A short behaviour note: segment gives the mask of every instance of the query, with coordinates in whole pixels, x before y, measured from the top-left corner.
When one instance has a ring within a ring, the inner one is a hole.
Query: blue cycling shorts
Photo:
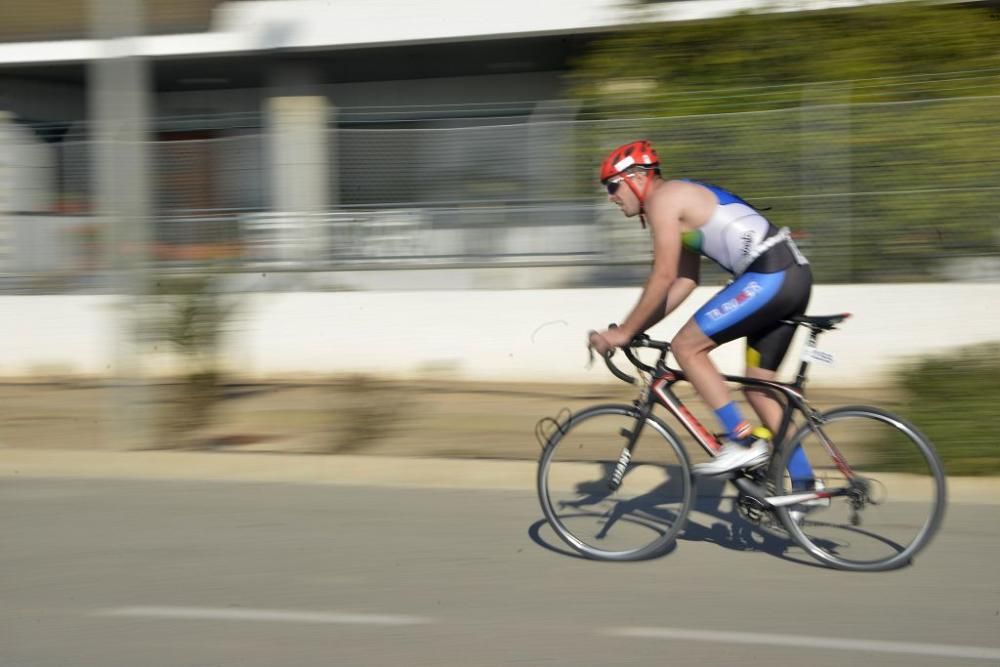
[[[718,345],[740,338],[747,338],[747,367],[758,367],[768,370],[777,370],[788,349],[795,331],[795,325],[781,323],[782,319],[805,313],[811,295],[812,275],[808,265],[794,265],[773,273],[747,272],[719,292],[695,313],[694,319],[699,328]]]

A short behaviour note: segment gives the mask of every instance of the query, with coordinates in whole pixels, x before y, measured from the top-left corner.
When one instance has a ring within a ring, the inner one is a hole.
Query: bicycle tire
[[[813,500],[812,506],[776,507],[776,514],[795,542],[820,562],[843,570],[876,572],[904,567],[931,541],[943,522],[947,499],[946,481],[942,463],[932,444],[913,424],[890,412],[870,406],[844,406],[820,414],[818,429],[829,438],[868,487],[863,499],[857,494],[854,499],[861,507],[854,505],[850,496],[833,497],[828,504]],[[831,475],[824,483],[827,490],[851,486],[821,443],[816,426],[807,422],[776,455],[772,469],[772,480],[779,495],[793,493],[786,470],[797,444],[801,444],[819,480]],[[871,551],[872,555],[862,558],[845,555],[853,549],[858,552]]]
[[[537,487],[542,508],[549,525],[566,544],[588,558],[610,561],[631,561],[653,558],[670,548],[686,521],[694,500],[694,484],[688,456],[680,440],[661,419],[651,415],[647,417],[634,451],[651,454],[651,442],[641,439],[653,434],[666,442],[660,459],[672,461],[661,465],[634,459],[619,488],[613,491],[606,484],[626,439],[621,429],[614,431],[610,426],[635,424],[640,414],[635,406],[611,404],[594,406],[572,416],[548,438],[539,461]],[[583,523],[594,525],[594,519],[606,521],[598,533],[613,528],[643,533],[647,530],[654,536],[650,541],[633,547],[617,548],[593,543],[605,541],[607,536],[583,536],[577,526]],[[564,463],[571,467],[571,476],[577,472],[588,477],[588,481],[571,489],[561,488],[565,476],[553,471],[557,465],[565,472]],[[626,500],[626,493],[645,480],[654,487],[653,491]],[[616,452],[613,456],[589,456],[581,449],[598,440],[603,453]],[[606,502],[611,509],[598,515],[593,507]],[[583,500],[564,501],[559,498],[565,494],[587,497]],[[655,503],[672,499],[669,510],[666,503]],[[566,459],[556,456],[565,451]],[[654,481],[650,476],[663,475]],[[625,515],[631,509],[634,515]]]

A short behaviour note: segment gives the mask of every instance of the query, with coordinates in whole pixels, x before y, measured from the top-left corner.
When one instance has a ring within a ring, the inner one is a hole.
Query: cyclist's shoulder
[[[725,205],[735,203],[750,205],[745,199],[732,191],[711,181],[692,178],[676,178],[668,181],[673,192],[680,196],[686,194],[691,197],[710,198],[720,205]]]
[[[690,179],[680,178],[674,178],[661,181],[654,194],[669,197],[673,199],[688,197],[697,197],[704,193],[704,187],[699,183]]]
[[[719,185],[713,182],[693,179],[689,181],[699,187],[706,189],[714,194],[720,205],[725,205],[733,203],[749,204],[744,198],[727,188]]]
[[[691,207],[692,203],[698,200],[698,194],[693,188],[692,184],[680,179],[661,180],[646,198],[645,203],[646,214],[653,223],[662,218],[666,219],[678,216]]]

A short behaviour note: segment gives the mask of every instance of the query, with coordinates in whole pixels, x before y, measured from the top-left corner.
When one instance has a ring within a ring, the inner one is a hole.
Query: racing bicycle
[[[735,508],[739,515],[761,529],[781,531],[811,556],[834,568],[857,571],[882,571],[906,566],[930,542],[942,523],[946,505],[946,481],[941,461],[932,444],[914,425],[898,415],[876,407],[852,405],[819,412],[804,398],[809,364],[825,356],[817,347],[818,337],[850,317],[847,313],[829,316],[798,316],[784,321],[808,328],[808,340],[794,382],[779,382],[725,374],[726,380],[745,389],[767,391],[781,402],[783,413],[768,463],[724,476],[736,487]],[[626,373],[606,355],[605,362],[615,377],[642,388],[632,404],[605,404],[539,422],[537,433],[542,449],[537,475],[538,493],[546,519],[561,539],[582,555],[599,560],[628,561],[655,557],[670,549],[683,529],[698,494],[688,451],[674,427],[678,423],[710,457],[721,449],[720,437],[708,431],[685,406],[673,388],[686,379],[682,370],[667,365],[670,344],[641,334],[621,349],[640,377]],[[788,461],[800,447],[813,469],[815,481],[803,489],[788,476]],[[667,410],[669,422],[652,413],[656,404]],[[654,364],[641,358],[656,353]]]

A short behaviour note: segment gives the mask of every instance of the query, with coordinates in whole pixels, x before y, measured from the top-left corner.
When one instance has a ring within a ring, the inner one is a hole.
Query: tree
[[[582,148],[590,164],[601,151],[640,132],[662,145],[666,167],[718,182],[773,207],[775,221],[804,231],[820,280],[914,280],[936,276],[944,263],[972,255],[1000,256],[1000,241],[994,231],[998,218],[985,203],[996,188],[994,178],[1000,159],[1000,15],[989,9],[909,3],[897,3],[833,11],[814,11],[791,14],[744,14],[705,22],[644,24],[601,41],[577,63],[573,76],[575,94],[586,100],[588,117],[603,121]]]

